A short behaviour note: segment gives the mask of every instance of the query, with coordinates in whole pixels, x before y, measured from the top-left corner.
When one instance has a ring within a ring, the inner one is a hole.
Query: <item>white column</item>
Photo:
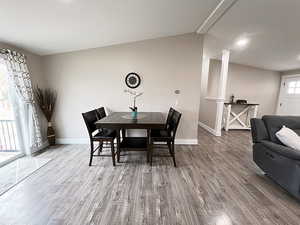
[[[206,96],[207,92],[208,80],[209,74],[210,58],[204,56],[203,58],[202,65],[201,83],[201,97],[204,96],[202,97]]]
[[[218,91],[217,111],[216,116],[215,133],[216,131],[217,136],[221,136],[222,122],[223,113],[225,97],[226,92],[226,88],[228,76],[228,69],[229,65],[230,51],[228,50],[223,50],[222,53],[222,61],[219,86]]]

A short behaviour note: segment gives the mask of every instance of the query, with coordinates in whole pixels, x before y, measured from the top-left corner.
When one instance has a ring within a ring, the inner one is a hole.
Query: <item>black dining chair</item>
[[[107,129],[97,129],[95,123],[99,118],[97,114],[97,110],[93,110],[82,114],[84,120],[87,128],[90,140],[90,144],[91,148],[90,153],[90,157],[89,166],[93,165],[92,164],[93,157],[96,156],[112,157],[113,166],[115,166],[115,156],[114,141],[117,136],[117,135],[116,131]],[[100,152],[102,151],[98,151],[98,155],[93,154],[98,150],[102,150],[103,142],[107,142],[110,144],[111,154],[112,155],[101,155]],[[94,142],[99,142],[99,146],[96,148],[94,148]]]
[[[96,113],[97,113],[98,120],[103,118],[107,116],[105,111],[104,107],[99,107],[101,108],[96,109]]]
[[[172,110],[172,115],[168,121],[167,119],[166,129],[162,130],[153,130],[153,134],[151,129],[150,141],[152,146],[150,152],[150,163],[152,166],[153,148],[156,145],[155,142],[162,142],[166,144],[169,150],[170,155],[173,159],[174,166],[176,167],[175,150],[175,139],[177,130],[182,114],[177,111],[173,109]]]
[[[175,108],[174,110],[171,106],[170,108],[167,116],[166,125],[165,123],[165,128],[163,129],[153,129],[152,128],[151,133],[155,135],[159,135],[162,130],[163,132],[168,130],[170,121],[175,110]]]

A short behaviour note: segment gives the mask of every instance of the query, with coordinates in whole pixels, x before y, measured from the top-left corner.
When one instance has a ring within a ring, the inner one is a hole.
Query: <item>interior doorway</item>
[[[282,79],[280,91],[279,100],[277,110],[277,114],[280,115],[284,115],[299,116],[300,114],[300,75],[290,75],[286,76],[283,76]]]

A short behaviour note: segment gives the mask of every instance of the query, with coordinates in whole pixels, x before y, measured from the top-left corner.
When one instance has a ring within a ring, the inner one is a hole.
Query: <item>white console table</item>
[[[226,131],[235,129],[250,130],[251,128],[250,123],[250,119],[252,118],[256,118],[259,104],[246,104],[228,103],[224,103],[224,116],[223,118],[224,128]],[[232,106],[238,106],[239,109],[240,107],[240,112],[235,112],[232,110]]]

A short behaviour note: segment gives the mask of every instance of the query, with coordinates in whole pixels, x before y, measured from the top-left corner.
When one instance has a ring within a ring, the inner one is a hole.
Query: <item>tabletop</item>
[[[229,102],[226,102],[223,104],[228,105],[239,105],[240,107],[240,105],[244,106],[242,105],[247,106],[256,106],[260,104],[255,103],[246,103],[242,104],[234,102],[233,103]]]
[[[132,129],[163,129],[165,126],[165,116],[160,112],[138,112],[138,114],[137,119],[132,119],[131,117],[131,113],[129,112],[115,112],[95,122],[96,127],[99,128],[115,128],[119,129],[123,128]]]

